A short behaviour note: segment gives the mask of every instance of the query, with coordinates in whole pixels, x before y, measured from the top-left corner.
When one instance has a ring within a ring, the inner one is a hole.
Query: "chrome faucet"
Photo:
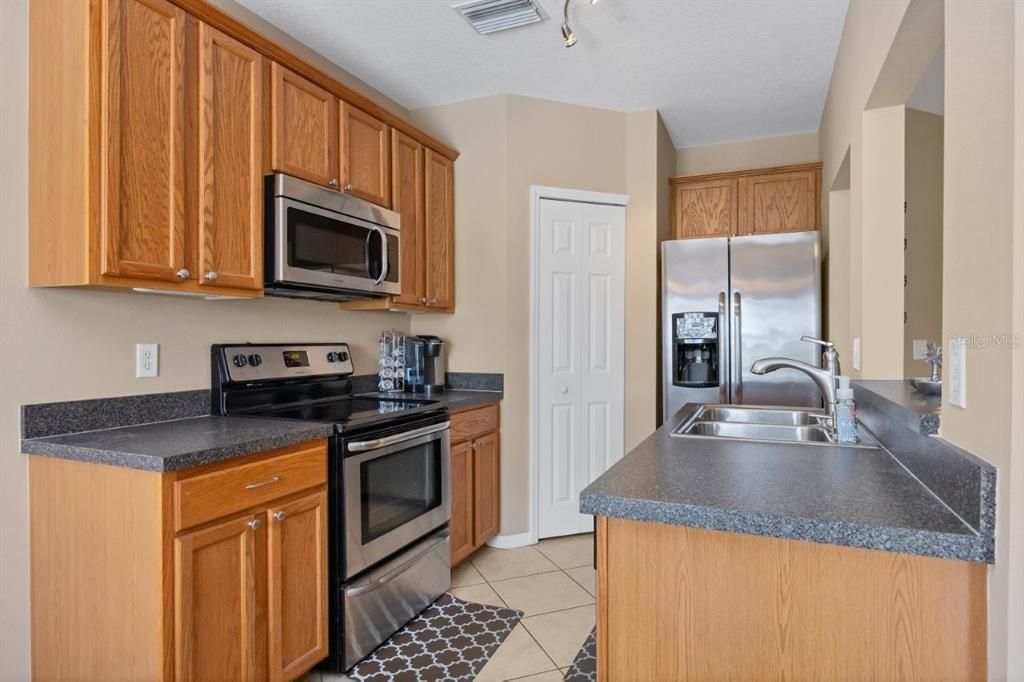
[[[800,371],[809,376],[821,392],[830,423],[830,428],[834,429],[835,425],[837,377],[840,373],[840,365],[838,355],[835,349],[834,343],[808,336],[801,336],[802,341],[818,344],[824,348],[822,355],[822,368],[815,367],[807,363],[793,359],[777,357],[770,357],[761,359],[754,362],[750,371],[755,374],[762,375],[780,369],[788,368]]]

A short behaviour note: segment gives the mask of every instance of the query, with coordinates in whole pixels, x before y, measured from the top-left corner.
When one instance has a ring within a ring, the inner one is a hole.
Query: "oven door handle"
[[[445,422],[416,429],[391,436],[365,441],[359,441],[348,444],[348,450],[351,452],[362,452],[378,449],[411,440],[421,436],[446,430],[450,427],[450,421]]]
[[[408,570],[413,566],[425,555],[434,550],[441,544],[449,539],[449,530],[445,529],[436,539],[402,564],[378,577],[371,577],[365,582],[345,590],[345,597],[355,597],[377,589],[381,586]]]

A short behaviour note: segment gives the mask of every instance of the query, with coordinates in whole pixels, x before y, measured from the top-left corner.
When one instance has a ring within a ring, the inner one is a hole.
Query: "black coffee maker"
[[[446,370],[445,349],[445,341],[437,336],[423,335],[421,336],[407,336],[405,340],[405,358],[406,362],[405,373],[406,390],[427,394],[444,390]]]

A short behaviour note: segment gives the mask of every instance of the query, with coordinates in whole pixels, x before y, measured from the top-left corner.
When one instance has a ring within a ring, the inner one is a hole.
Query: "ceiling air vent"
[[[539,22],[545,20],[547,16],[535,0],[472,0],[452,7],[461,14],[475,30],[481,34],[488,34]]]

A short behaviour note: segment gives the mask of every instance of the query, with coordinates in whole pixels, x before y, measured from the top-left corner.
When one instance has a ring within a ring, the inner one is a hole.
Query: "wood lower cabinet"
[[[339,106],[341,150],[341,181],[343,191],[384,207],[391,208],[392,180],[390,170],[391,161],[390,144],[391,129],[378,119],[351,105],[341,102]]]
[[[337,145],[338,134],[337,113],[337,99],[327,91],[276,62],[272,62],[271,69],[271,170],[295,176],[318,184],[339,188]]]
[[[708,680],[791,680],[799,682],[846,682],[854,680],[979,681],[986,680],[986,564],[605,517],[597,517],[597,679],[601,682],[702,682]]]
[[[452,516],[450,526],[451,560],[453,566],[463,560],[497,534],[500,528],[500,448],[499,405],[493,404],[452,414],[451,435],[452,440],[451,469],[451,500]]]
[[[180,472],[160,473],[35,456],[29,457],[33,678],[44,680],[127,680],[177,682],[205,680],[284,681],[300,677],[328,654],[326,441],[315,441]]]
[[[736,236],[819,230],[821,226],[821,162],[807,164],[684,177],[671,178],[673,239]]]

